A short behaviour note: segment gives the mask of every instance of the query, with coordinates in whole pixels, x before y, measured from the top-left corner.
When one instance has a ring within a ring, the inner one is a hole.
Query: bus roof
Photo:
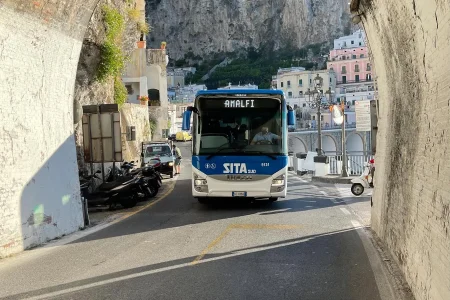
[[[257,89],[259,90],[251,89],[232,89],[228,90],[204,90],[198,91],[196,96],[209,95],[219,95],[240,94],[250,94],[269,95],[284,95],[283,91],[279,90],[271,90]]]

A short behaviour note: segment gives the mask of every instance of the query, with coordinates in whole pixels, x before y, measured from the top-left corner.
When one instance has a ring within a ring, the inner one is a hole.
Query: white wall
[[[0,68],[0,161],[2,168],[0,175],[0,258],[46,241],[78,230],[83,224],[73,126],[73,103],[74,83],[82,42],[48,26],[39,19],[11,10],[4,6],[0,8],[0,39],[1,43]]]

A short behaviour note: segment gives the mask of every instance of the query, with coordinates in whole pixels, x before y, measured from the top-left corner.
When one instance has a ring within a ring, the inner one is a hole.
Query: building
[[[176,69],[168,69],[167,74],[167,84],[168,88],[184,87],[185,85],[185,72],[182,71],[184,70]]]
[[[314,78],[318,75],[322,78],[323,84],[321,91],[327,99],[323,99],[324,101],[335,102],[336,76],[334,70],[328,70],[308,71],[302,67],[293,67],[291,68],[287,68],[279,69],[277,75],[272,77],[272,87],[284,91],[288,105],[292,106],[296,110],[297,122],[297,129],[308,128],[315,128],[316,124],[316,112],[310,108],[308,101],[309,101],[308,90],[314,89]],[[327,111],[324,111],[322,117],[323,120],[327,118]],[[330,118],[329,126],[332,126],[330,113],[329,120]],[[332,94],[325,94],[329,89]]]
[[[272,79],[273,87],[283,91],[288,99],[291,98],[304,98],[308,91],[314,89],[314,79],[318,74],[323,80],[322,93],[330,89],[334,92],[336,85],[336,73],[332,70],[327,70],[307,71],[303,68],[299,67],[294,67],[292,68],[284,69],[280,69],[276,77]]]
[[[338,49],[355,48],[359,47],[366,46],[365,40],[366,36],[364,31],[362,30],[358,30],[351,35],[342,37],[339,38],[334,40],[334,49]]]
[[[246,89],[255,90],[259,88],[257,87],[259,86],[250,84],[244,85],[232,85],[230,82],[229,85],[225,87],[218,88],[218,90],[224,90],[229,89],[227,90],[235,89],[239,90],[240,89]]]
[[[207,89],[205,85],[188,85],[188,86],[176,88],[170,88],[168,89],[169,101],[172,103],[193,103],[196,95],[198,91]]]
[[[168,103],[167,86],[166,67],[168,63],[168,57],[165,49],[153,49],[137,48],[132,52],[129,63],[128,63],[122,79],[128,91],[128,103],[140,103],[139,96],[148,96],[150,99],[148,108],[150,119],[155,122],[156,128],[152,135],[153,140],[159,140],[165,138],[168,133],[168,122],[167,118],[168,114]]]
[[[336,93],[336,98],[338,102],[344,101],[351,108],[355,105],[355,101],[360,100],[370,100],[374,99],[375,89],[373,78],[374,75],[369,55],[369,50],[365,43],[365,33],[361,29],[351,35],[339,38],[334,41],[334,49],[330,51],[329,60],[327,64],[327,69],[335,72],[337,78]]]
[[[367,47],[360,47],[356,48],[336,49],[330,50],[329,60],[327,64],[327,69],[335,72],[337,77],[337,84],[356,83],[368,81],[372,81],[372,68]]]

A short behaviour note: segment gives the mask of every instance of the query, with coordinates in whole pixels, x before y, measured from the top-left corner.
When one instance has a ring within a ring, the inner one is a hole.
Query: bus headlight
[[[203,179],[197,179],[194,181],[194,185],[197,186],[206,186],[207,184],[207,180]]]
[[[272,180],[272,186],[284,186],[285,184],[285,175],[281,175],[276,178]]]
[[[197,192],[201,192],[206,193],[208,192],[207,180],[203,178],[202,178],[196,174],[194,174],[194,188]]]
[[[280,175],[272,180],[271,191],[271,193],[282,192],[285,188],[285,175]]]

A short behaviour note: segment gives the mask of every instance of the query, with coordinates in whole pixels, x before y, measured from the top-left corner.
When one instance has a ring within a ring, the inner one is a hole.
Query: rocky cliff
[[[158,48],[162,41],[166,41],[171,57],[180,58],[186,53],[191,51],[196,55],[203,55],[216,52],[228,52],[250,47],[260,48],[262,46],[268,46],[275,49],[288,45],[292,45],[300,48],[308,44],[327,41],[350,31],[348,0],[254,0],[250,1],[240,0],[146,0],[147,16],[152,27],[152,31],[149,37],[149,46]]]

